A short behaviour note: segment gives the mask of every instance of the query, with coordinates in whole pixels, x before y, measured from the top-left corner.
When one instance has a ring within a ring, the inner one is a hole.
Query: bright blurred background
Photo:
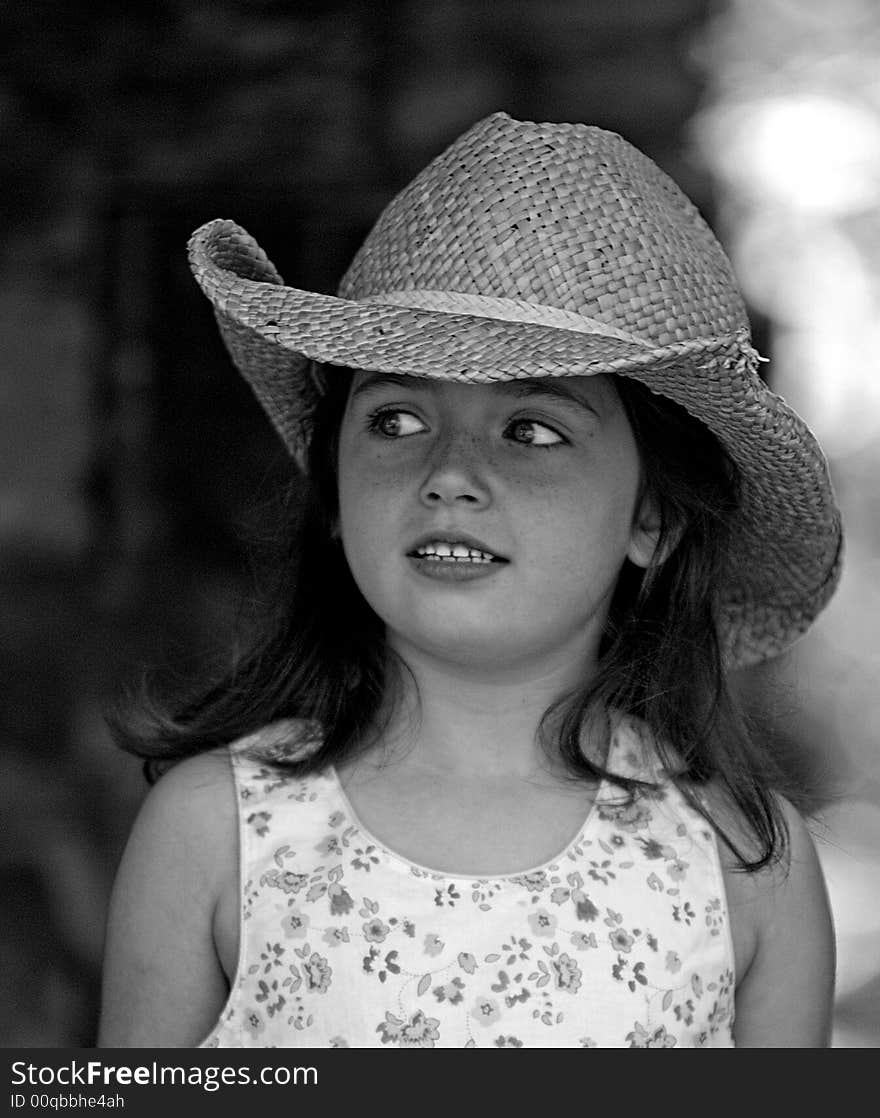
[[[0,1046],[87,1047],[94,1043],[104,919],[114,870],[145,787],[138,762],[113,748],[102,720],[103,704],[147,663],[186,673],[232,640],[239,603],[253,591],[244,538],[258,530],[255,512],[291,468],[260,410],[231,367],[184,260],[185,239],[203,220],[231,216],[257,236],[290,284],[329,292],[380,208],[424,163],[480,116],[501,108],[520,118],[590,122],[619,131],[659,162],[695,200],[728,249],[743,284],[768,380],[809,421],[827,450],[847,529],[846,567],[840,591],[813,631],[780,661],[742,674],[739,683],[786,759],[815,789],[814,827],[834,909],[839,945],[835,1047],[880,1047],[880,337],[880,9],[875,0],[422,0],[282,3],[278,0],[167,0],[143,6],[35,0],[0,12],[0,193],[7,225],[0,246],[0,799],[3,811]]]

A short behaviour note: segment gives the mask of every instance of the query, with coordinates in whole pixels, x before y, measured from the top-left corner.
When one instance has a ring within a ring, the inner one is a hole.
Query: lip
[[[426,533],[419,537],[406,552],[408,557],[420,562],[422,558],[416,555],[417,549],[430,543],[441,542],[453,545],[457,543],[471,548],[489,553],[494,557],[493,562],[487,566],[491,569],[495,563],[507,564],[509,560],[488,543],[466,532],[450,531],[436,531]],[[440,565],[431,563],[432,566]]]
[[[482,563],[462,561],[456,562],[435,561],[408,554],[407,559],[419,574],[436,581],[460,583],[481,580],[497,575],[505,566],[507,561]]]

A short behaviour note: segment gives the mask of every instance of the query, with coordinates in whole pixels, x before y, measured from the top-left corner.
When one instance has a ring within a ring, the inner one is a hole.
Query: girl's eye
[[[384,409],[373,413],[369,416],[368,427],[370,431],[390,439],[406,437],[427,430],[425,424],[412,413],[399,409]]]
[[[559,433],[549,426],[535,420],[527,419],[520,419],[511,422],[507,428],[505,434],[514,441],[532,446],[548,447],[562,444],[567,442]]]

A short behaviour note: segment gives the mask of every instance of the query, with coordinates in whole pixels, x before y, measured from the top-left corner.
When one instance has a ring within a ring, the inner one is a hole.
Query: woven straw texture
[[[386,208],[354,258],[335,297],[288,288],[252,237],[228,219],[210,222],[194,233],[188,250],[194,275],[212,304],[227,348],[289,448],[301,463],[308,440],[316,387],[304,370],[310,360],[351,367],[480,383],[519,378],[614,373],[631,376],[683,405],[719,436],[744,475],[743,509],[725,584],[722,626],[728,663],[742,666],[776,655],[802,634],[829,599],[839,578],[841,526],[825,460],[806,424],[759,378],[746,312],[726,255],[692,203],[654,163],[616,134],[585,125],[518,122],[499,112],[479,122],[422,171]]]

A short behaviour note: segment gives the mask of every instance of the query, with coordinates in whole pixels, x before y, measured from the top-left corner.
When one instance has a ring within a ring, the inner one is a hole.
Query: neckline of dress
[[[349,821],[369,844],[380,850],[390,861],[398,864],[412,873],[438,880],[451,880],[477,882],[508,882],[544,872],[559,865],[584,838],[588,829],[594,824],[600,806],[608,797],[614,785],[607,775],[601,778],[586,814],[573,835],[559,852],[543,862],[520,870],[497,873],[486,872],[477,874],[434,868],[415,861],[393,849],[362,822],[351,802],[334,765],[330,765],[327,772]],[[612,772],[610,761],[619,751],[618,739],[621,728],[618,724],[611,732],[605,768]]]

